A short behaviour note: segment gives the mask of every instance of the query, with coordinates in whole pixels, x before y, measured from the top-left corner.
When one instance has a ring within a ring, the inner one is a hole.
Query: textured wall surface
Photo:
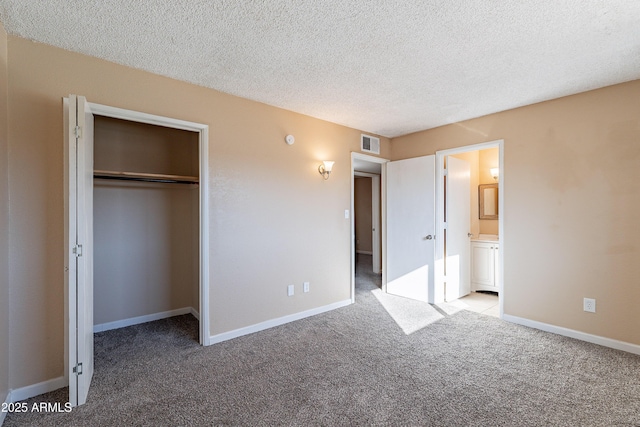
[[[637,313],[640,289],[637,285],[640,274],[640,229],[637,225],[640,206],[640,80],[562,98],[397,138],[392,141],[392,159],[400,159],[431,154],[438,150],[504,139],[504,225],[501,247],[504,252],[504,312],[508,314],[630,343],[640,344],[640,318]],[[583,297],[596,298],[597,314],[583,312]]]

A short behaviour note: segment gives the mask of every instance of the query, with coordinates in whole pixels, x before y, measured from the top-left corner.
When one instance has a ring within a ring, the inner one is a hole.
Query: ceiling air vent
[[[361,151],[376,154],[380,154],[380,142],[379,138],[361,134]]]

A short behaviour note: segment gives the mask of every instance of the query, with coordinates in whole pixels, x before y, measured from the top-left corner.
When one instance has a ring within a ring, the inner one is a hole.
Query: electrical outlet
[[[595,313],[596,311],[596,300],[594,299],[588,298],[584,298],[583,308],[585,312],[590,312]]]
[[[287,291],[287,295],[289,296],[293,296],[294,294],[294,285],[288,285]]]
[[[304,282],[303,285],[303,292],[307,293],[308,291],[309,293],[309,288],[310,284],[309,282]]]

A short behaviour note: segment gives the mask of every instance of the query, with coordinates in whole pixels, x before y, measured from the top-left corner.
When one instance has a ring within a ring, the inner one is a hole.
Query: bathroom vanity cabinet
[[[471,246],[471,287],[472,291],[480,290],[498,292],[499,290],[498,284],[499,260],[499,242],[488,240],[472,240],[470,244]]]

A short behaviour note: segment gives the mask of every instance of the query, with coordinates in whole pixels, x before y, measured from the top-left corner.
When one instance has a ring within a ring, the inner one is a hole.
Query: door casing
[[[380,220],[381,252],[382,266],[386,265],[386,194],[386,173],[385,164],[390,160],[382,158],[364,154],[353,152],[351,154],[351,169],[350,220],[350,234],[351,292],[351,302],[355,303],[355,255],[356,251],[355,240],[355,226],[354,203],[354,181],[353,177],[356,172],[354,169],[354,160],[357,159],[381,165],[380,186],[380,211],[381,209]],[[382,268],[382,290],[386,293],[386,274],[384,268]]]

